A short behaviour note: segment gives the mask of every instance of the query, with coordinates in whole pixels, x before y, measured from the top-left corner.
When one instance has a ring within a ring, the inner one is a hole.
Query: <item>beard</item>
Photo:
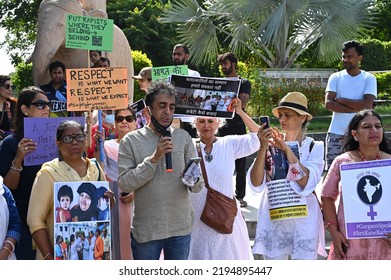
[[[179,59],[173,59],[173,65],[185,65],[186,63],[185,58],[181,60]]]
[[[233,69],[232,65],[226,69],[222,69],[222,71],[226,76],[230,75],[233,71]]]

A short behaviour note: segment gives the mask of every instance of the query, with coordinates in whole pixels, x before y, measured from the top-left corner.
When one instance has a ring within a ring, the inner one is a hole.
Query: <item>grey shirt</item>
[[[181,174],[184,169],[186,164],[191,158],[196,156],[196,152],[190,136],[187,132],[181,129],[172,129],[172,141],[173,145],[172,160],[173,172],[166,172],[165,162],[164,158],[155,163],[150,162],[150,157],[154,152],[158,144],[160,137],[153,132],[149,127],[144,127],[140,129],[127,134],[120,142],[118,164],[120,175],[118,181],[120,188],[126,192],[130,192],[134,191],[135,199],[135,206],[132,227],[132,234],[136,241],[142,243],[154,240],[158,240],[176,236],[182,236],[190,233],[194,218],[194,215],[187,186],[183,184],[180,178]],[[202,177],[191,190],[198,192],[203,184]]]

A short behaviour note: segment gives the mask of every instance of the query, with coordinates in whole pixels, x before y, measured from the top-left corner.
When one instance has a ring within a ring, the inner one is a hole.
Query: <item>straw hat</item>
[[[296,112],[301,115],[305,115],[307,116],[307,120],[311,120],[313,118],[311,114],[309,113],[307,103],[307,99],[305,95],[299,92],[290,92],[282,98],[278,106],[272,110],[273,115],[278,118],[278,109],[282,108],[286,108],[294,110]]]

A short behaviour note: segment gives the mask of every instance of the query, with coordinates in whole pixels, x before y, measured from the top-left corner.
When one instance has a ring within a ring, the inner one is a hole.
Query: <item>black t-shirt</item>
[[[242,119],[239,115],[235,114],[235,116],[231,119],[227,119],[225,125],[219,129],[219,134],[220,136],[233,135],[242,135],[246,134],[246,127]],[[250,95],[251,93],[251,82],[248,80],[244,78],[239,77],[241,80],[241,84],[239,89],[239,93],[245,93]]]
[[[50,83],[43,85],[39,87],[46,93],[47,97],[51,102],[52,100],[50,107],[50,116],[53,117],[65,117],[70,116],[72,115],[67,112],[67,106],[66,97],[67,99],[66,90],[66,86],[64,82],[57,90],[52,86],[51,81]],[[56,93],[62,99],[61,101],[56,95]]]

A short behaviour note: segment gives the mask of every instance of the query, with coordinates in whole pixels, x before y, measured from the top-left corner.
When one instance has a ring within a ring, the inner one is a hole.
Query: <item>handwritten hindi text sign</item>
[[[85,117],[57,117],[55,118],[24,118],[24,137],[32,139],[37,145],[37,149],[27,154],[24,159],[24,165],[27,166],[39,165],[58,157],[58,149],[56,143],[56,133],[57,129],[61,122],[68,120],[74,120],[78,122],[84,127],[85,121]]]
[[[151,72],[152,76],[152,80],[156,80],[165,79],[169,78],[171,74],[184,75],[188,75],[188,66],[186,65],[176,65],[174,66],[166,66],[156,67],[152,67]]]
[[[391,214],[389,206],[391,199],[391,189],[388,187],[391,180],[390,167],[391,169],[391,160],[377,160],[375,161],[370,161],[342,164],[340,167],[343,201],[345,221],[346,235],[348,239],[371,238],[375,238],[384,237],[386,233],[391,232]]]
[[[73,14],[68,14],[66,17],[66,48],[70,48],[90,50],[112,51],[113,43],[113,20],[93,17],[75,15]]]
[[[128,107],[128,92],[127,67],[114,67],[112,68],[91,68],[69,69],[66,70],[67,89],[67,107],[68,111],[85,111],[99,109],[103,110],[108,109],[122,109]]]

